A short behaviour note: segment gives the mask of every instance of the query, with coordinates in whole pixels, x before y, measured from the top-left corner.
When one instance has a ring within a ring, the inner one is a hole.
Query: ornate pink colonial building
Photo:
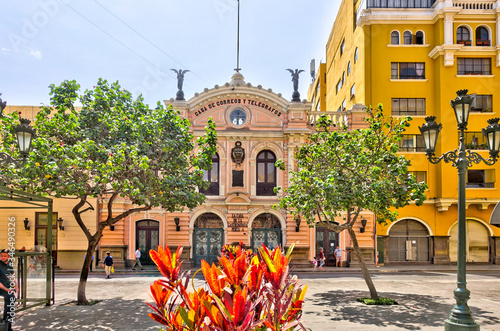
[[[161,209],[135,214],[116,224],[112,230],[106,230],[100,245],[100,255],[110,249],[116,261],[124,263],[133,259],[136,246],[144,252],[159,245],[175,248],[181,244],[184,248],[183,257],[189,265],[199,265],[201,259],[215,261],[223,244],[242,242],[248,247],[257,248],[263,243],[270,247],[295,245],[293,264],[308,265],[320,247],[324,247],[331,264],[333,260],[333,250],[337,244],[344,249],[350,245],[345,233],[337,234],[326,229],[310,227],[303,221],[295,219],[285,210],[272,208],[279,203],[280,193],[276,194],[273,189],[277,186],[287,188],[289,178],[287,172],[295,167],[294,154],[305,141],[313,128],[310,124],[319,113],[311,113],[311,104],[305,101],[289,101],[268,89],[246,83],[241,73],[234,73],[231,82],[198,93],[190,100],[174,100],[164,101],[167,106],[171,104],[184,117],[189,119],[194,137],[203,136],[205,126],[210,116],[215,121],[218,137],[217,153],[213,158],[213,169],[205,175],[211,186],[204,192],[207,197],[205,203],[197,208],[179,213],[167,213]],[[371,214],[367,213],[365,217],[369,220],[366,231],[360,235],[359,241],[369,256],[373,257],[374,247],[374,227]],[[363,121],[363,113],[350,110],[340,119],[351,124]],[[274,165],[277,159],[284,159],[287,171],[278,170]],[[123,200],[121,205],[114,210],[118,213],[130,207],[129,201]],[[105,217],[107,210],[100,205],[98,218]],[[150,263],[148,254],[143,254],[143,263]]]

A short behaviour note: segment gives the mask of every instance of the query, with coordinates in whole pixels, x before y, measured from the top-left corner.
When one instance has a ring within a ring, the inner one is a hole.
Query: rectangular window
[[[47,248],[47,237],[50,226],[48,220],[48,212],[35,212],[35,240],[34,245],[42,247]],[[55,262],[57,266],[57,244],[58,230],[57,225],[58,213],[54,212],[52,214],[52,246],[53,254]]]
[[[457,58],[457,75],[491,75],[491,58]]]
[[[467,170],[467,188],[495,188],[494,182],[495,184],[495,176],[494,169],[490,169],[486,170]]]
[[[351,99],[355,97],[355,84],[353,84],[350,90],[350,97]]]
[[[346,99],[344,99],[342,103],[342,110],[345,111],[346,109]]]
[[[475,106],[473,102],[473,106],[472,110],[475,111],[488,112],[492,112],[492,95],[476,95],[475,102]]]
[[[487,150],[488,148],[487,142],[482,132],[465,132],[465,145],[467,149],[474,149]]]
[[[417,183],[421,183],[422,182],[427,183],[426,176],[426,171],[409,171],[409,173],[414,175],[416,179]]]
[[[392,98],[391,107],[391,115],[409,115],[424,116],[426,115],[425,102],[425,98]]]
[[[425,63],[421,62],[416,63],[410,62],[391,62],[391,79],[425,79]]]
[[[400,141],[399,142],[400,152],[423,152],[425,151],[425,147],[423,137],[422,135],[402,135],[402,137]]]
[[[342,87],[342,80],[339,80],[336,86],[336,93],[338,94],[340,90]]]

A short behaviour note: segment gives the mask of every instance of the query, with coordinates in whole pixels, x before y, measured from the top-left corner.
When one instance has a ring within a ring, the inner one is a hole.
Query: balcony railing
[[[367,8],[430,8],[434,4],[436,0],[367,0]]]
[[[487,1],[479,2],[473,1],[475,2],[469,1],[454,1],[453,6],[455,7],[459,7],[463,9],[472,10],[470,9],[482,10],[493,9],[494,7],[494,1]]]
[[[467,188],[494,188],[494,182],[487,182],[481,183],[473,182],[471,183],[467,183]]]
[[[490,40],[476,40],[476,46],[490,46]]]
[[[325,116],[335,124],[341,124],[348,125],[348,111],[312,111],[307,114],[307,123],[311,126],[315,126],[318,121],[323,114]]]
[[[273,189],[277,186],[276,185],[275,183],[257,183],[256,190],[256,194],[259,196],[275,196],[276,194]]]
[[[206,195],[219,195],[219,183],[217,182],[213,182],[215,183],[210,183],[209,187],[206,190],[200,189],[200,193],[202,193]]]

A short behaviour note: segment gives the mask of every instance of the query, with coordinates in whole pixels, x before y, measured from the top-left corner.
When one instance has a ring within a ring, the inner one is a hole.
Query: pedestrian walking
[[[8,250],[2,250],[0,253],[0,294],[3,298],[4,304],[3,319],[7,326],[6,330],[12,331],[12,325],[9,319],[12,320],[13,316],[14,308],[10,309],[11,307],[15,307],[15,295],[16,287],[11,285],[11,281],[14,282],[13,278],[9,279],[10,276],[13,276],[13,270],[9,267],[8,263],[9,259],[9,254]]]
[[[142,269],[140,270],[144,270],[144,269],[140,261],[141,255],[140,248],[139,246],[135,252],[135,261],[133,265],[132,270],[135,270],[135,268],[137,265]]]
[[[113,264],[113,259],[110,255],[110,253],[108,250],[106,253],[106,256],[103,262],[104,268],[105,266],[106,279],[110,279],[110,276]]]
[[[90,268],[90,272],[94,271],[93,270],[94,256],[95,255],[92,255],[91,260]],[[86,253],[84,256],[84,262],[86,258]]]
[[[318,262],[316,257],[314,257],[313,260],[314,269],[316,269],[317,268]]]
[[[342,265],[342,250],[337,244],[335,251],[334,249],[334,254],[336,258],[336,267],[341,267]]]
[[[320,248],[320,250],[318,254],[318,257],[320,262],[319,269],[323,270],[323,268],[322,268],[325,263],[325,258],[323,250],[323,248]]]

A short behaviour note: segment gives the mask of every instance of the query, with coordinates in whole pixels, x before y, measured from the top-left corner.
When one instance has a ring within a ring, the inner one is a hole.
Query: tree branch
[[[73,207],[72,212],[78,225],[79,225],[82,230],[87,238],[87,239],[90,243],[92,236],[89,230],[86,226],[81,217],[81,213],[83,213],[79,211],[79,209],[84,206],[86,202],[87,196],[84,196],[80,197],[80,202],[79,202]]]

